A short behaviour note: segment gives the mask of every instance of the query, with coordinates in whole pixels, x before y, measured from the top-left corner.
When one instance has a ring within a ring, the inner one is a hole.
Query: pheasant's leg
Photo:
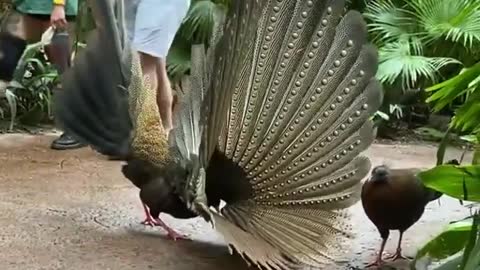
[[[397,249],[395,254],[387,258],[388,259],[392,259],[392,261],[395,261],[399,259],[405,259],[403,260],[409,259],[403,256],[401,250],[402,252],[401,245],[403,236],[403,232],[400,232],[400,235],[398,244]]]
[[[159,226],[160,226],[167,231],[168,235],[171,239],[175,241],[178,239],[188,240],[187,236],[178,233],[171,228],[163,222],[160,218],[156,218],[155,221],[155,223]]]
[[[145,212],[145,219],[141,224],[148,226],[157,226],[160,224],[157,224],[156,220],[152,217],[149,211],[147,206],[142,202],[143,207]]]
[[[382,239],[381,247],[380,248],[379,253],[376,260],[372,263],[371,263],[366,266],[367,268],[374,267],[378,267],[382,265],[383,263],[382,256],[387,240],[385,237],[384,239]]]

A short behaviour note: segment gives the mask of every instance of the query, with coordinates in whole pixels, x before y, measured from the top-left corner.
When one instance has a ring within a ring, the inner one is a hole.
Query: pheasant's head
[[[374,182],[383,182],[388,181],[389,176],[390,174],[390,170],[387,166],[383,165],[381,165],[376,167],[372,170],[371,177],[371,181]]]

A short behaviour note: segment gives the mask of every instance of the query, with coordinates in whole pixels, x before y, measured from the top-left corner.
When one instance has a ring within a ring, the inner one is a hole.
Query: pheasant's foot
[[[366,268],[370,268],[375,267],[377,268],[382,266],[384,263],[385,262],[381,259],[378,259],[373,262],[367,265]]]
[[[156,222],[157,226],[161,226],[165,231],[166,229],[169,238],[175,241],[178,240],[188,240],[190,239],[186,236],[177,232],[164,223],[161,219],[157,218],[156,220],[155,218],[155,224]]]
[[[401,250],[397,250],[397,252],[393,255],[386,258],[387,259],[394,261],[399,260],[408,260],[410,259],[402,255]]]
[[[153,226],[158,226],[161,224],[158,224],[156,220],[152,217],[149,215],[147,215],[144,221],[143,221],[140,223],[146,226],[155,227]]]

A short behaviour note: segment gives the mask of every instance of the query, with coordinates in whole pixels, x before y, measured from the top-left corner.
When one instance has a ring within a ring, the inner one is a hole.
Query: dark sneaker
[[[54,140],[51,145],[51,148],[55,150],[68,150],[81,148],[87,145],[85,144],[80,142],[74,138],[70,135],[63,133],[60,137]]]

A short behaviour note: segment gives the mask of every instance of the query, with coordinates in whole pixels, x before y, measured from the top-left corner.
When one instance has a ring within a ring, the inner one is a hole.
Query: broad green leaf
[[[476,255],[474,251],[475,247],[477,243],[478,227],[479,223],[479,219],[478,212],[473,218],[472,227],[471,227],[469,240],[465,248],[463,257],[462,262],[461,269],[465,269],[467,265],[473,264],[472,263],[472,259],[475,260],[474,256]]]
[[[478,238],[475,246],[472,251],[468,261],[466,263],[464,270],[478,270],[480,266],[480,240],[479,242]]]
[[[447,195],[461,200],[470,201],[480,201],[480,165],[461,166],[441,165],[428,170],[418,173],[418,177],[422,180],[424,184],[428,187],[443,193]]]
[[[428,256],[434,259],[438,260],[447,258],[463,250],[468,242],[470,236],[470,232],[472,227],[472,220],[466,220],[450,224],[447,229],[431,240],[422,248],[418,252],[416,256],[416,260],[425,256]]]

